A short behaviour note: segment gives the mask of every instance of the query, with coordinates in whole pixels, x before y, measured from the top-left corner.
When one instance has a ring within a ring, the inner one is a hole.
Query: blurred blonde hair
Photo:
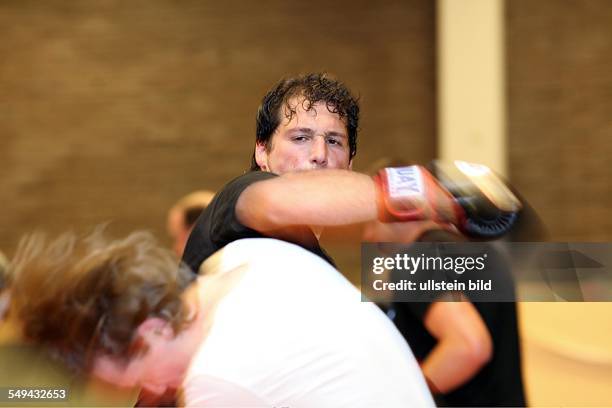
[[[160,317],[170,322],[177,333],[187,322],[187,313],[179,296],[195,276],[185,267],[181,267],[169,251],[158,246],[152,234],[145,232],[135,232],[123,239],[109,240],[99,229],[90,235],[80,238],[70,232],[49,242],[43,234],[36,233],[21,239],[14,259],[9,266],[11,277],[11,303],[9,311],[20,322],[26,340],[46,347],[52,354],[65,362],[69,367],[79,370],[87,369],[94,355],[102,354],[127,359],[132,354],[140,351],[135,340],[138,326],[149,317]]]
[[[206,190],[198,190],[185,195],[174,204],[169,211],[169,214],[176,213],[180,213],[184,228],[190,228],[195,222],[200,213],[205,209],[212,200],[215,194],[214,192]]]

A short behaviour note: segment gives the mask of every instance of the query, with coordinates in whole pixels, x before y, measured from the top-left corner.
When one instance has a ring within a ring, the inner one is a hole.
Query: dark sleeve
[[[392,306],[395,311],[394,323],[411,347],[413,352],[418,360],[422,360],[426,358],[437,342],[425,327],[424,321],[427,313],[433,302],[395,302]],[[430,230],[425,232],[415,241],[420,242],[457,242],[466,240],[462,237],[445,230]],[[441,292],[440,297],[445,293]]]
[[[278,177],[275,173],[259,171],[253,171],[246,174],[233,180],[222,189],[215,198],[215,202],[210,215],[211,220],[210,225],[210,232],[213,244],[222,247],[231,242],[241,238],[251,237],[256,232],[240,223],[237,218],[236,213],[236,206],[239,198],[243,191],[253,183]]]
[[[466,240],[462,236],[452,233],[446,230],[427,230],[415,241],[420,242],[461,242]],[[406,308],[412,312],[417,317],[424,322],[425,315],[433,302],[408,302]],[[443,296],[443,293],[439,294]]]
[[[238,221],[235,210],[238,199],[244,190],[253,183],[277,177],[274,173],[256,171],[245,174],[231,181],[217,193],[211,202],[197,220],[188,240],[181,260],[197,273],[202,262],[219,249],[231,242],[243,238],[262,237],[260,233],[245,226]]]

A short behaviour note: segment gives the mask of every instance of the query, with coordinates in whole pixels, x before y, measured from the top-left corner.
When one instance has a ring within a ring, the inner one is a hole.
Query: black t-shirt
[[[256,238],[267,237],[263,234],[245,226],[238,221],[235,210],[238,199],[243,191],[253,183],[277,177],[274,173],[259,171],[254,171],[245,174],[229,182],[223,189],[218,192],[211,202],[198,218],[187,242],[182,259],[196,274],[204,260],[229,243],[244,238]],[[312,235],[313,245],[304,248],[320,256],[331,264],[335,266],[331,259],[318,244],[317,240],[308,227],[304,227],[303,233]]]
[[[526,406],[522,379],[521,358],[516,308],[516,304],[512,302],[473,302],[475,307],[487,327],[493,341],[493,352],[491,360],[470,380],[450,393],[437,397],[436,402],[438,406]],[[410,346],[417,360],[423,361],[438,342],[427,330],[424,325],[424,317],[431,303],[397,302],[392,305],[395,314],[393,321]],[[457,236],[444,231],[433,231],[424,236],[418,241],[433,242],[454,242],[460,240]],[[494,251],[491,247],[490,254]]]

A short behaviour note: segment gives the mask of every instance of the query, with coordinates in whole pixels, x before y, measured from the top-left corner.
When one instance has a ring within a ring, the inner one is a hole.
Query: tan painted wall
[[[503,42],[504,36],[504,0],[439,0],[438,5],[437,32],[438,52],[438,124],[439,132],[438,157],[444,160],[462,160],[485,164],[501,175],[507,175],[507,165],[505,123],[505,67]]]
[[[607,0],[542,1],[512,0],[507,2],[507,28],[508,144],[510,177],[520,191],[528,197],[549,228],[553,241],[612,241],[612,196],[610,162],[612,155],[612,41],[612,4]]]
[[[552,241],[610,241],[612,237],[612,193],[609,161],[612,156],[612,27],[612,8],[609,1],[439,0],[438,5],[439,86],[438,93],[440,140],[438,151],[442,157],[455,158],[464,157],[490,165],[503,173],[507,162],[510,180],[535,208],[547,226]],[[525,303],[519,304],[525,378],[529,403],[535,406],[612,406],[612,340],[612,304],[550,303]],[[498,108],[505,106],[508,110],[500,114]]]
[[[610,336],[612,332],[611,305],[607,303],[522,303],[520,307],[523,353],[523,362],[528,398],[532,406],[612,406],[612,395],[610,388],[612,381],[612,343]]]
[[[371,161],[391,153],[423,162],[433,157],[435,132],[434,4],[426,0],[397,0],[376,4],[366,1],[253,2],[249,1],[175,1],[153,0],[119,1],[7,0],[0,3],[0,247],[10,255],[22,233],[38,228],[55,233],[71,228],[83,231],[98,223],[112,221],[111,230],[121,233],[145,227],[164,237],[165,212],[176,199],[190,191],[203,188],[216,189],[248,168],[254,139],[254,116],[261,97],[281,77],[303,72],[329,70],[345,81],[362,99],[362,129],[355,168],[366,168]]]
[[[612,150],[612,5],[608,0],[570,1],[550,1],[508,0],[506,4],[508,115],[508,152],[511,180],[528,198],[546,224],[554,241],[612,241],[612,196],[610,162]],[[537,406],[612,406],[612,303],[586,304],[524,304],[521,308],[527,384],[531,403]]]

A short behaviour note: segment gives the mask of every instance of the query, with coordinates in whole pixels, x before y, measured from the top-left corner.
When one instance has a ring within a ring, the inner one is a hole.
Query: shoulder
[[[278,177],[278,175],[274,173],[261,171],[250,171],[240,176],[235,178],[226,184],[223,190],[230,189],[237,189],[241,188],[243,189],[256,182],[261,181],[267,180],[273,178]]]
[[[213,199],[210,205],[211,209],[216,209],[220,204],[222,209],[228,203],[230,207],[234,207],[240,196],[249,186],[260,181],[263,181],[278,177],[278,175],[269,172],[257,171],[250,171],[228,182],[218,193]]]

